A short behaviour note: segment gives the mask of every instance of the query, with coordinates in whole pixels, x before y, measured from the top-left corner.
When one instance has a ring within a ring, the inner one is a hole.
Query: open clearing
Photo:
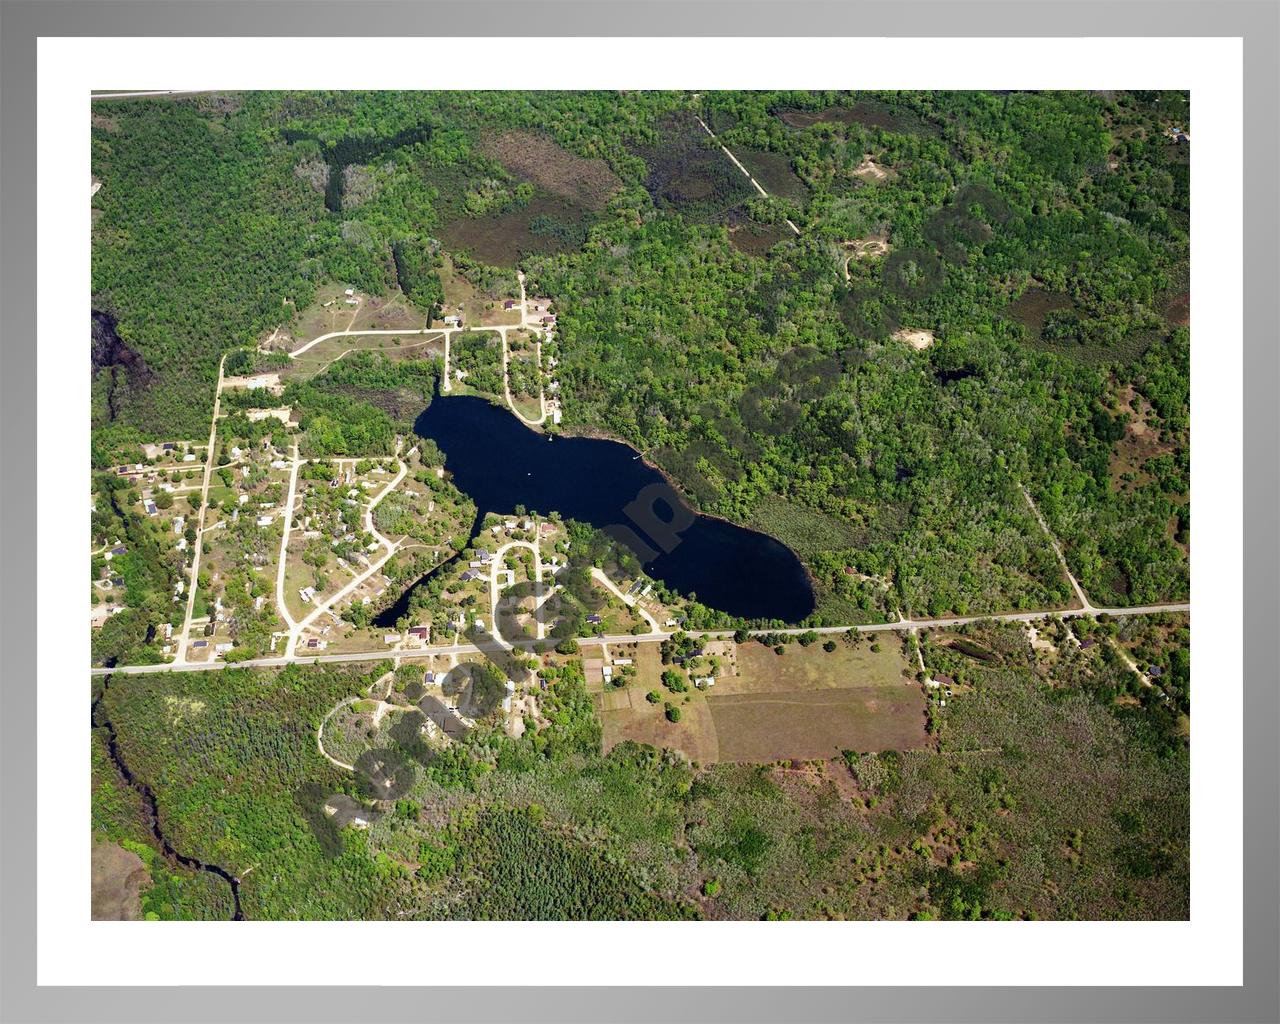
[[[718,697],[728,694],[761,693],[779,693],[853,687],[882,687],[905,688],[906,684],[915,685],[909,665],[901,653],[901,644],[896,638],[879,641],[860,640],[855,646],[844,640],[838,641],[836,650],[829,653],[816,643],[807,648],[794,644],[787,645],[782,656],[757,642],[738,645],[736,655],[739,674],[718,680],[713,692]],[[871,646],[880,646],[880,651],[873,651]]]
[[[512,288],[509,294],[490,295],[479,289],[456,269],[452,258],[444,253],[440,273],[444,296],[441,314],[460,313],[468,324],[475,326],[507,326],[518,325],[521,321],[520,309],[505,310],[502,303],[506,299],[519,300],[518,289]],[[513,275],[510,284],[517,284]]]
[[[719,761],[760,762],[837,756],[844,748],[864,752],[925,747],[930,741],[925,731],[925,700],[896,641],[850,643],[842,639],[831,653],[816,644],[806,648],[795,644],[787,645],[782,655],[756,642],[736,647],[737,674],[720,676],[707,701],[718,742]]]
[[[736,646],[726,641],[707,645],[707,655],[719,659],[717,681],[710,690],[673,694],[660,685],[662,666],[656,645],[609,645],[612,657],[634,657],[637,677],[624,687],[601,686],[597,672],[587,672],[603,727],[603,742],[606,750],[625,740],[682,750],[691,759],[705,764],[720,761],[758,762],[838,756],[842,749],[870,751],[919,748],[930,742],[925,730],[925,700],[896,641],[839,641],[833,653],[818,646],[787,645],[782,655],[756,642]],[[664,718],[666,701],[681,709],[681,720],[674,724]],[[648,702],[645,695],[655,689],[662,695],[657,705]]]
[[[287,376],[310,379],[348,351],[378,351],[393,359],[430,358],[443,354],[443,334],[407,334],[402,337],[393,335],[342,335],[328,339],[316,345],[297,358],[286,371]]]
[[[426,326],[426,311],[417,308],[397,289],[384,296],[360,295],[358,305],[348,305],[344,285],[332,283],[317,289],[315,301],[299,313],[291,328],[280,330],[269,347],[287,350],[298,346],[313,338],[329,333],[346,330],[365,330],[420,329]],[[295,345],[288,341],[289,336],[297,340]]]
[[[925,728],[925,699],[919,688],[902,686],[893,688],[872,686],[785,693],[721,694],[707,699],[719,742],[719,761],[764,762],[785,758],[804,759],[836,757],[845,749],[867,752],[920,748],[930,743]]]
[[[545,136],[523,131],[509,131],[487,140],[482,148],[486,154],[496,159],[515,175],[529,180],[549,193],[591,210],[602,210],[611,195],[622,186],[622,182],[603,160],[585,158],[569,152]]]
[[[133,921],[142,919],[140,891],[151,884],[149,871],[140,856],[114,843],[106,842],[95,842],[92,849],[91,870],[91,921]]]
[[[880,182],[897,175],[893,170],[876,163],[871,154],[865,154],[861,163],[852,171],[853,175],[867,182]]]
[[[924,350],[930,347],[935,340],[933,332],[923,329],[911,329],[903,328],[893,332],[892,339],[904,342],[916,350]]]

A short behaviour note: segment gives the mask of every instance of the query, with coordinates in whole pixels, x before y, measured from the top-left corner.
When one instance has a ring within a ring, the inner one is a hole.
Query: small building
[[[424,625],[412,626],[408,631],[409,635],[425,643],[429,636],[429,627]]]
[[[182,460],[185,463],[193,462],[196,461],[196,455],[193,453],[188,453],[183,455]]]
[[[208,648],[208,640],[197,640],[192,643],[192,647],[197,649],[202,648]]]
[[[109,558],[113,556],[120,556],[127,553],[127,548],[122,544],[111,549],[107,557]]]
[[[476,618],[474,621],[474,628],[478,630],[484,630],[485,627],[483,618]]]
[[[158,514],[158,509],[154,501],[147,499],[149,500],[144,501],[144,509],[149,516],[154,516]]]
[[[512,299],[508,299],[504,301],[503,306],[504,310],[510,310],[514,309],[517,305],[516,301]]]
[[[634,664],[631,658],[614,658],[612,663],[616,666],[628,666]]]
[[[399,634],[385,634],[383,638],[385,644],[390,645],[396,644],[400,642],[402,638]]]
[[[591,624],[598,624],[602,623],[602,617],[597,614],[592,614],[587,617],[586,621]]]
[[[350,298],[354,297],[354,288],[347,288],[344,293],[345,297]]]
[[[1096,645],[1096,641],[1093,639],[1088,639],[1081,641],[1079,645],[1081,650],[1086,650],[1090,649]]]
[[[460,327],[462,324],[462,319],[460,315],[454,314],[444,316],[443,321],[447,326],[454,327]]]
[[[270,526],[273,520],[272,515],[262,515],[257,518],[256,522],[259,527],[266,527]]]
[[[461,577],[462,582],[469,582],[475,579],[479,578],[480,574],[472,569],[465,570]]]

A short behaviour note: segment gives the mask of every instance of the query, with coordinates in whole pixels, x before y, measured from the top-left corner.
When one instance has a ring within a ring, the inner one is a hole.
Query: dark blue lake
[[[552,437],[529,429],[507,410],[473,396],[436,397],[415,422],[415,432],[439,445],[457,487],[475,501],[481,513],[512,514],[518,504],[544,515],[551,512],[607,530],[638,554],[648,575],[710,607],[744,618],[800,622],[814,610],[814,594],[804,567],[792,550],[770,536],[692,511],[657,472],[625,444],[603,439]]]

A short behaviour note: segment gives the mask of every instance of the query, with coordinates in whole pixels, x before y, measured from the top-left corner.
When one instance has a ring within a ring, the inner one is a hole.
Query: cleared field
[[[625,740],[664,748],[679,749],[690,759],[704,764],[713,763],[721,759],[717,737],[717,728],[705,697],[699,693],[691,693],[689,703],[682,703],[683,695],[672,695],[663,690],[664,700],[669,700],[681,710],[681,719],[676,724],[666,720],[663,702],[651,704],[644,698],[649,689],[634,683],[625,689],[607,690],[600,695],[598,707],[603,729],[603,745],[606,750]]]
[[[757,643],[707,645],[706,655],[717,659],[716,683],[711,690],[672,694],[659,684],[663,668],[655,644],[609,645],[612,658],[633,657],[637,675],[625,688],[602,687],[596,674],[593,687],[606,750],[625,740],[677,749],[703,764],[721,761],[754,762],[832,757],[847,749],[864,752],[927,746],[925,697],[910,672],[897,638],[883,640],[877,652],[867,640],[855,646],[842,639],[830,654],[817,644],[807,648],[789,644],[782,656]],[[680,708],[681,720],[674,724],[665,719],[665,702]],[[651,689],[662,694],[657,705],[645,700]]]
[[[872,686],[785,693],[720,694],[706,699],[719,743],[718,757],[720,761],[763,762],[786,758],[807,759],[836,757],[845,749],[867,752],[920,748],[930,743],[925,730],[925,698],[918,688],[899,685],[892,689]]]
[[[308,379],[316,375],[341,356],[350,351],[379,351],[393,359],[406,358],[428,358],[443,355],[443,335],[438,333],[426,334],[406,334],[402,336],[394,335],[342,335],[328,339],[309,349],[295,360],[285,371],[288,376]]]
[[[151,885],[151,878],[147,867],[136,853],[110,842],[95,842],[92,849],[91,872],[91,920],[134,921],[142,918],[140,892]]]
[[[468,324],[484,326],[518,325],[521,320],[520,309],[504,310],[503,299],[519,300],[518,289],[512,287],[509,294],[495,295],[487,294],[455,269],[452,259],[444,253],[440,274],[444,296],[443,310],[449,312],[462,312]],[[515,286],[516,282],[512,276],[511,285]]]
[[[591,210],[602,210],[611,195],[621,187],[622,182],[603,160],[585,158],[564,150],[548,137],[524,131],[510,131],[487,140],[483,147],[485,152],[499,161],[517,176],[525,178],[552,194]]]
[[[384,296],[360,295],[358,305],[347,305],[344,286],[336,283],[323,286],[317,290],[315,302],[297,314],[294,324],[283,332],[297,340],[285,347],[294,348],[319,335],[341,330],[419,329],[426,326],[426,312],[413,304],[397,289]]]
[[[863,640],[855,647],[845,640],[838,641],[836,650],[828,654],[818,642],[806,648],[796,644],[787,645],[782,656],[756,642],[740,645],[737,650],[738,676],[725,676],[717,681],[714,692],[716,698],[729,694],[777,693],[869,687],[907,689],[913,682],[913,675],[901,652],[901,642],[894,636],[876,642],[882,650],[872,651],[872,642]]]

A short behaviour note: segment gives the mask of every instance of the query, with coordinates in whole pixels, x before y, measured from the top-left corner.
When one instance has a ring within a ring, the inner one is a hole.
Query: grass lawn
[[[723,678],[715,687],[715,694],[776,692],[873,686],[902,687],[909,681],[914,685],[914,673],[901,652],[902,644],[897,635],[892,634],[880,640],[863,639],[855,646],[843,638],[838,639],[836,650],[830,653],[824,651],[821,640],[806,648],[794,643],[787,645],[782,655],[754,641],[739,646],[736,653],[740,676]],[[872,652],[873,643],[882,649]]]

